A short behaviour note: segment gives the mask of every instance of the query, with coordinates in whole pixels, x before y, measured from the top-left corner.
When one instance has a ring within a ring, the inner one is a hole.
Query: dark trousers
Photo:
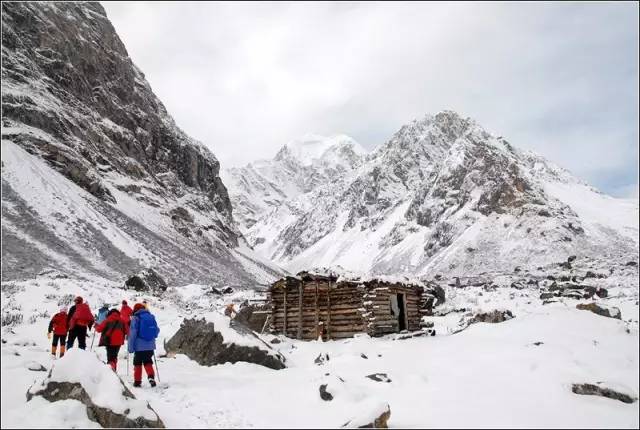
[[[117,368],[117,362],[119,350],[120,350],[121,346],[106,346],[107,360],[107,362],[111,367],[115,372]]]
[[[59,343],[59,345],[64,346],[66,342],[66,334],[64,335],[58,335],[54,334],[53,337],[52,341],[52,345],[53,347],[57,347]]]
[[[134,356],[133,361],[134,366],[137,366],[145,364],[153,364],[153,358],[154,352],[155,351],[152,350],[148,351],[140,351],[134,352]]]
[[[78,340],[78,345],[80,349],[86,349],[87,326],[83,326],[75,325],[69,332],[69,337],[67,341],[67,349],[72,348],[77,337]]]
[[[134,382],[140,382],[142,377],[142,371],[143,367],[149,379],[153,381],[155,374],[153,367],[153,360],[154,350],[149,351],[143,351],[135,352],[133,360],[134,374]]]

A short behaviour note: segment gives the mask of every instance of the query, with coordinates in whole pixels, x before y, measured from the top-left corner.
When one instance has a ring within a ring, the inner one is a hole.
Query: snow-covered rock
[[[248,330],[241,332],[229,325],[229,317],[214,316],[215,323],[210,321],[191,319],[185,319],[177,332],[165,345],[166,351],[173,354],[178,353],[184,354],[201,365],[210,366],[218,364],[244,362],[257,364],[277,370],[285,368],[285,358],[258,337]]]
[[[27,393],[27,399],[31,400],[34,396],[39,396],[51,402],[56,402],[68,400],[75,400],[85,404],[88,418],[106,428],[138,428],[143,427],[164,428],[164,424],[155,411],[144,401],[136,399],[115,373],[91,352],[73,348],[66,353],[65,357],[56,362],[46,378],[30,387]],[[60,407],[65,408],[62,403]]]
[[[167,290],[168,286],[164,280],[156,271],[151,268],[146,268],[139,273],[130,277],[130,278],[125,281],[125,285],[138,291],[148,292],[151,291],[162,292]]]

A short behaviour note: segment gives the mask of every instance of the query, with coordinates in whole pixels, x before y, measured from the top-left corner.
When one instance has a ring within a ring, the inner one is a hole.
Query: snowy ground
[[[390,427],[611,427],[638,428],[638,401],[628,404],[601,397],[576,395],[571,390],[571,383],[600,383],[638,397],[638,289],[600,301],[621,308],[622,321],[575,309],[575,299],[542,306],[538,291],[503,288],[493,291],[471,288],[447,291],[449,299],[443,311],[510,309],[516,318],[497,324],[475,324],[456,334],[451,334],[467,311],[450,313],[442,317],[431,317],[439,334],[434,337],[406,339],[360,337],[336,342],[303,342],[287,339],[273,346],[287,358],[288,369],[278,371],[247,363],[203,367],[183,355],[159,359],[161,387],[131,388],[132,378],[126,375],[126,360],[121,360],[118,372],[137,397],[148,400],[168,427],[286,427],[335,427],[368,414],[386,402],[391,408]],[[94,308],[103,301],[114,304],[127,297],[130,303],[143,298],[98,278],[87,281],[40,278],[30,281],[2,284],[3,321],[9,313],[23,314],[23,322],[2,328],[2,427],[95,427],[79,402],[71,401],[52,403],[37,398],[26,403],[25,392],[37,380],[42,379],[46,373],[27,370],[36,363],[52,366],[46,334],[47,322],[64,294],[82,294]],[[162,339],[168,339],[178,329],[183,317],[206,315],[215,320],[225,300],[203,294],[207,287],[191,285],[171,290],[163,301],[146,296],[161,326],[158,355],[163,354]],[[335,399],[323,402],[318,393],[322,383]],[[365,376],[384,372],[391,382],[376,382]],[[239,302],[252,297],[244,291],[225,298]],[[322,353],[330,357],[320,365],[313,362]],[[105,358],[103,348],[94,348],[100,358]]]

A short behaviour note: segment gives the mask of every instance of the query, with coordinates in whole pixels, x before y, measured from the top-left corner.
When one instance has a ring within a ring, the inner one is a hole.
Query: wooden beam
[[[315,284],[315,319],[316,333],[318,332],[319,326],[319,318],[318,299],[318,282],[316,279]]]
[[[329,281],[327,296],[327,339],[332,339],[331,334],[331,304],[330,300],[331,292],[331,281]]]
[[[302,309],[303,295],[304,289],[303,284],[302,282],[299,286],[299,292],[298,296],[299,300],[299,309],[298,316],[299,314],[298,323],[297,334],[297,338],[300,339],[302,338]]]
[[[287,291],[285,287],[284,294],[284,332],[286,335],[287,327]]]

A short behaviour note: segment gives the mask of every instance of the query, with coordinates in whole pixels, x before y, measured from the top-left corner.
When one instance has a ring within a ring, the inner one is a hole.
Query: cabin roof
[[[320,273],[313,271],[301,271],[295,276],[287,276],[278,280],[271,285],[271,288],[284,286],[291,287],[297,286],[302,282],[315,282],[334,283],[336,287],[343,287],[350,286],[355,287],[360,285],[368,289],[379,288],[381,284],[389,286],[398,286],[411,289],[423,289],[423,283],[418,281],[410,282],[405,278],[385,276],[370,277],[364,276],[349,276],[339,275],[328,272]]]

